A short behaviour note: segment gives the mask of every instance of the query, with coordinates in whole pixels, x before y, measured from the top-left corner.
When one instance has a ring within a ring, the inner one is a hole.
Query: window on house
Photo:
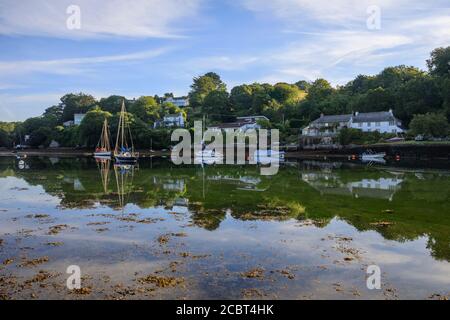
[[[395,125],[395,121],[390,121],[389,124],[390,126],[394,126]]]
[[[376,122],[376,126],[380,126],[382,124],[380,122]]]
[[[359,125],[357,126],[362,127],[362,123],[361,122],[357,124]]]
[[[368,122],[367,125],[369,128],[371,126],[371,122]]]

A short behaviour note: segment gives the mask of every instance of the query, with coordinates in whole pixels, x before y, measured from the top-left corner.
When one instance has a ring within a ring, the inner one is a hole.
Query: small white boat
[[[365,152],[360,155],[360,159],[364,161],[371,161],[382,160],[386,157],[386,153],[383,152],[381,153]]]

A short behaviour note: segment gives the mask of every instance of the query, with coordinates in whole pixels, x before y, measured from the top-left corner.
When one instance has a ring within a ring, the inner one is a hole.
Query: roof
[[[378,122],[393,121],[397,121],[397,120],[391,111],[385,111],[383,112],[356,113],[355,115],[351,114],[339,115],[323,115],[319,118],[313,121],[312,120],[312,124],[325,123],[333,123],[348,122],[352,119],[352,123],[371,122]]]
[[[168,114],[163,117],[165,118],[173,117],[177,117],[181,116],[181,113],[176,113],[178,114]]]
[[[226,123],[210,126],[210,128],[228,129],[229,128],[239,128],[248,123],[238,122],[234,122],[232,123]]]
[[[180,97],[168,97],[164,99],[166,100],[188,100],[188,97],[186,96],[182,96]]]
[[[393,114],[389,111],[385,112],[380,112],[360,113],[356,114],[353,118],[353,122],[355,123],[364,122],[379,122],[390,121],[394,121],[396,120]]]
[[[238,119],[239,121],[239,119],[243,120],[248,119],[262,119],[269,120],[266,116],[260,115],[255,115],[253,116],[246,116],[236,117],[236,119]]]
[[[313,121],[312,123],[328,123],[347,122],[351,120],[352,114],[347,114],[343,115],[325,115]]]

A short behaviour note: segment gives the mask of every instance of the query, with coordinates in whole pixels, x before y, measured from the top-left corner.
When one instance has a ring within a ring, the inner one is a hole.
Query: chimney
[[[320,116],[321,118],[325,116],[324,115],[322,112]]]
[[[358,116],[359,114],[359,112],[357,110],[355,113],[355,116]]]
[[[392,116],[393,114],[393,110],[391,109],[389,109],[389,112]]]

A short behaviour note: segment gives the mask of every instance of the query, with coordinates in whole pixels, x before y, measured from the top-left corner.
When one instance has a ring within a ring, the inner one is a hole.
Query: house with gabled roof
[[[395,117],[392,110],[380,112],[361,113],[357,112],[353,114],[335,115],[322,115],[317,119],[313,121],[306,127],[302,131],[302,135],[308,137],[330,137],[337,136],[342,128],[352,128],[361,130],[365,132],[377,131],[381,133],[388,133],[397,134],[405,132],[400,121]]]

